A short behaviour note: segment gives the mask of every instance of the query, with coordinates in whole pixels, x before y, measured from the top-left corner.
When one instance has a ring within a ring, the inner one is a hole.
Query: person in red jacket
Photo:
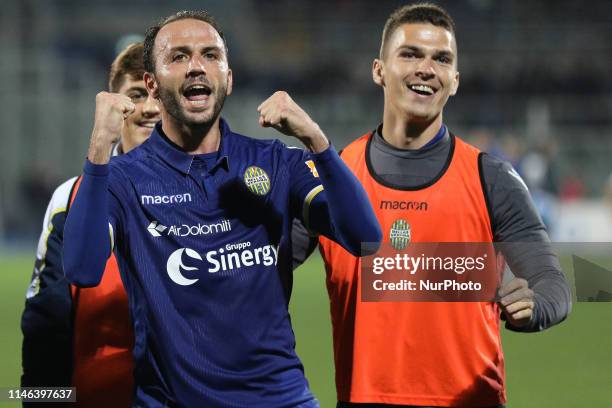
[[[74,177],[60,185],[55,191],[47,208],[39,241],[32,280],[28,289],[21,324],[23,335],[22,358],[23,373],[21,379],[21,387],[64,386],[76,386],[77,405],[86,407],[131,406],[133,395],[133,373],[132,350],[134,343],[126,295],[114,256],[110,258],[101,284],[94,288],[81,289],[69,284],[65,278],[62,266],[62,250],[64,223],[72,200],[79,186],[80,178]],[[143,43],[135,43],[126,47],[112,62],[109,79],[109,91],[130,97],[135,106],[135,111],[125,119],[119,143],[114,147],[113,155],[126,153],[146,140],[160,117],[160,112],[156,101],[148,96],[143,79],[144,72]]]

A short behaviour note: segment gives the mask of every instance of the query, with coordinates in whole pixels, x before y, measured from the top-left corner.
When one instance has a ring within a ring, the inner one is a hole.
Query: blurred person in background
[[[434,4],[422,3],[401,7],[392,13],[385,24],[379,58],[374,60],[372,69],[373,81],[382,88],[384,95],[383,123],[345,148],[340,155],[367,190],[383,231],[384,241],[389,242],[394,223],[401,221],[410,226],[410,242],[529,242],[530,246],[505,247],[502,251],[516,277],[504,281],[498,289],[498,302],[361,302],[361,261],[324,237],[318,239],[327,273],[327,287],[331,304],[338,407],[503,407],[506,401],[504,360],[500,335],[500,313],[508,329],[520,332],[541,331],[564,320],[570,311],[571,295],[557,259],[550,246],[547,232],[532,202],[527,187],[510,164],[476,149],[451,133],[443,123],[443,109],[449,97],[457,92],[459,81],[454,23],[446,11]],[[311,249],[306,230],[293,230],[295,249]],[[407,203],[427,203],[427,206],[408,206]]]
[[[77,405],[85,407],[131,406],[133,395],[133,364],[132,360],[133,336],[126,295],[114,255],[108,260],[103,280],[98,287],[85,289],[70,285],[64,276],[62,253],[64,225],[72,200],[80,184],[80,177],[74,177],[59,186],[54,192],[46,212],[37,251],[32,281],[27,291],[25,309],[22,316],[23,347],[22,351],[23,371],[21,385],[25,387],[76,386]],[[128,45],[116,58],[111,65],[109,80],[109,92],[127,96],[134,105],[134,112],[123,121],[120,140],[113,148],[113,155],[120,155],[128,152],[146,140],[161,115],[156,101],[148,95],[144,83],[143,43]]]
[[[556,164],[556,153],[557,149],[556,144],[552,139],[548,139],[542,135],[536,145],[531,147],[527,151],[521,158],[517,166],[517,170],[524,180],[529,189],[532,198],[536,208],[547,228],[548,233],[552,236],[556,236],[556,229],[558,222],[558,211],[559,183],[558,168]]]

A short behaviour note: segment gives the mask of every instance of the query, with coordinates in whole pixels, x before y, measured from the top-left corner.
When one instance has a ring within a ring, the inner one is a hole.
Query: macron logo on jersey
[[[145,205],[172,204],[177,203],[192,202],[192,198],[190,193],[182,193],[184,194],[170,195],[141,195],[141,204]]]

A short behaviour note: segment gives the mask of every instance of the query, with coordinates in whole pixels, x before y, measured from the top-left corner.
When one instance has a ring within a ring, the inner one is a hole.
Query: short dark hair
[[[111,66],[109,77],[109,91],[116,93],[123,85],[127,76],[133,80],[142,80],[145,70],[144,66],[143,53],[144,47],[142,42],[129,44],[124,50],[120,52],[113,62]]]
[[[159,31],[166,25],[173,22],[186,19],[193,19],[205,22],[211,25],[217,32],[223,41],[226,54],[228,53],[227,43],[223,32],[220,26],[212,16],[205,11],[198,11],[184,10],[160,19],[152,26],[147,29],[144,42],[144,66],[146,71],[149,72],[154,73],[155,65],[153,52],[156,37]]]
[[[415,4],[401,6],[391,13],[386,22],[383,31],[380,52],[380,58],[383,58],[386,46],[391,36],[400,25],[408,23],[427,23],[439,27],[444,28],[455,36],[455,26],[453,20],[446,10],[439,6],[432,3],[417,3]]]

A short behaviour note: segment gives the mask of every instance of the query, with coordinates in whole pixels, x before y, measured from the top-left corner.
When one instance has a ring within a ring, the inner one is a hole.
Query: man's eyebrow
[[[202,53],[205,53],[210,51],[214,51],[221,52],[222,48],[218,46],[214,45],[212,46],[207,46],[203,48],[202,49]]]
[[[170,53],[178,51],[185,53],[189,53],[191,52],[191,48],[187,46],[179,45],[181,46],[177,46],[171,47],[169,51]]]
[[[401,50],[409,50],[413,51],[422,52],[424,51],[424,48],[416,45],[403,44],[396,49]],[[439,55],[443,55],[454,56],[454,53],[449,49],[436,49],[438,50],[434,50],[434,54]]]
[[[175,46],[170,48],[169,53],[178,52],[176,51],[182,52],[186,54],[191,54],[193,51],[192,47],[181,45],[177,46]],[[222,48],[216,45],[208,45],[201,48],[201,53],[206,53],[212,51],[221,52]]]
[[[145,87],[143,86],[132,86],[125,91],[126,93],[132,91],[138,91],[147,92]]]
[[[452,51],[446,50],[439,50],[435,52],[436,57],[437,56],[443,56],[451,58],[451,59],[454,58],[454,54]]]
[[[422,51],[422,48],[419,47],[414,45],[408,45],[404,44],[400,46],[399,45],[398,50],[405,50],[418,51]]]

